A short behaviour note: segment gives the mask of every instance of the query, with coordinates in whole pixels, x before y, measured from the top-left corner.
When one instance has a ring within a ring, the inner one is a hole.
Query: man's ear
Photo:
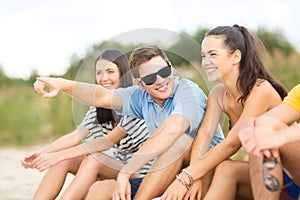
[[[144,89],[144,83],[143,85],[142,81],[135,79],[134,80],[135,82],[137,86],[138,86],[142,89]]]

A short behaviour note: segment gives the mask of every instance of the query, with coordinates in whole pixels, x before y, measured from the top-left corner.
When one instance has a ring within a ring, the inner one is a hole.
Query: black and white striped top
[[[114,145],[112,149],[112,156],[122,163],[126,164],[133,154],[138,150],[145,140],[149,137],[149,133],[144,120],[138,119],[130,116],[122,116],[118,124],[120,126],[124,128],[128,135],[120,140],[119,144]],[[96,107],[90,107],[83,121],[80,125],[86,127],[90,132],[84,139],[85,142],[108,134],[113,128],[112,122],[108,122],[101,124],[98,123],[97,118]],[[139,170],[139,174],[144,176],[149,170],[151,166],[152,162],[150,162],[145,165]]]

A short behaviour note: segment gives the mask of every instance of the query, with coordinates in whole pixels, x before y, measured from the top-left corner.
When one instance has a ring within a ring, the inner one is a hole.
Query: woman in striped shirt
[[[60,199],[83,199],[91,184],[97,180],[109,179],[116,178],[119,171],[122,167],[131,157],[133,153],[137,151],[143,142],[148,138],[149,134],[146,126],[143,120],[138,119],[128,116],[117,116],[112,110],[101,108],[90,107],[82,123],[72,132],[61,137],[54,142],[38,151],[25,156],[22,160],[22,165],[26,168],[34,168],[40,171],[44,171],[45,169],[49,169],[42,180],[35,194],[33,199],[55,199],[58,195],[62,188],[67,174],[70,173],[76,175]],[[97,83],[109,89],[114,89],[120,87],[126,87],[132,85],[132,80],[128,65],[128,61],[124,54],[116,50],[105,50],[96,60],[96,79]],[[152,164],[148,162],[136,175],[139,181],[144,177]],[[133,196],[136,191],[132,191]],[[111,150],[108,152],[103,152],[107,150]]]

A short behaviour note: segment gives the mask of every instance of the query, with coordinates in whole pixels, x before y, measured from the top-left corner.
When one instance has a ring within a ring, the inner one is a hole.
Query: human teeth
[[[113,85],[111,84],[103,84],[101,85],[105,88],[109,88],[108,89]]]
[[[167,85],[164,86],[159,88],[158,90],[161,91],[166,89],[167,87]]]
[[[216,70],[216,68],[207,68],[206,70],[207,72],[211,72]]]

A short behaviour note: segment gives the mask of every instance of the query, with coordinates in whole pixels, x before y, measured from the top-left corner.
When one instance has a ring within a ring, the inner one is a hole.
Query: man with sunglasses
[[[260,117],[250,119],[245,122],[245,126],[240,130],[239,137],[244,148],[249,152],[251,157],[250,162],[250,167],[251,181],[253,188],[254,197],[274,200],[279,199],[280,191],[283,191],[281,198],[284,196],[294,200],[300,199],[300,169],[299,171],[300,161],[299,157],[300,153],[300,124],[296,122],[300,119],[300,84],[292,89],[282,103],[272,109]],[[281,161],[279,164],[279,156]]]
[[[46,98],[54,97],[60,91],[76,98],[86,104],[95,106],[115,109],[121,114],[131,115],[145,120],[148,130],[151,135],[119,173],[113,199],[130,199],[130,189],[137,189],[130,185],[130,177],[141,167],[152,159],[156,159],[150,171],[144,179],[137,193],[135,198],[140,200],[143,199],[149,200],[162,194],[167,187],[174,179],[183,166],[188,165],[190,148],[192,142],[197,132],[205,112],[207,98],[198,85],[189,80],[173,76],[173,71],[170,62],[164,52],[159,48],[155,46],[147,46],[135,49],[130,56],[130,66],[137,85],[128,88],[118,89],[114,91],[108,90],[102,87],[88,84],[61,79],[50,78],[46,77],[38,78],[35,84],[35,90]],[[224,139],[222,131],[219,126],[216,132],[212,139],[210,146],[212,147]],[[44,91],[46,86],[51,90],[48,92]]]

